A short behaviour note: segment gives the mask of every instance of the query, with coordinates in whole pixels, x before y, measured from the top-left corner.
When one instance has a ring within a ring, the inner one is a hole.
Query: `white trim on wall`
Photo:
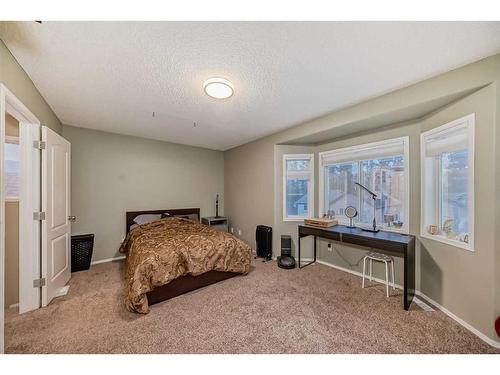
[[[93,261],[92,260],[91,265],[95,265],[110,262],[117,261],[125,259],[126,257],[124,254],[123,256],[119,256],[111,258],[108,258],[100,260]]]

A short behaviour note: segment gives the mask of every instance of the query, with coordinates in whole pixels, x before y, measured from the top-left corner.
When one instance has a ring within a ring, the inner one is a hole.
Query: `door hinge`
[[[36,149],[42,150],[46,148],[46,143],[45,141],[35,140],[33,143],[33,147]]]
[[[34,288],[38,288],[42,287],[46,285],[46,279],[44,278],[39,278],[41,279],[37,279],[33,280],[33,286]]]
[[[45,220],[45,212],[34,212],[33,215],[33,219],[37,221],[40,221]]]

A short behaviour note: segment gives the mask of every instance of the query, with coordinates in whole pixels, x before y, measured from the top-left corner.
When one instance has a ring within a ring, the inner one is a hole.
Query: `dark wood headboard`
[[[138,211],[126,212],[126,233],[128,233],[130,226],[134,224],[134,220],[138,215],[145,214],[160,214],[167,213],[172,216],[177,215],[184,215],[197,214],[199,221],[200,219],[200,208],[183,208],[181,209],[168,209],[156,210]]]

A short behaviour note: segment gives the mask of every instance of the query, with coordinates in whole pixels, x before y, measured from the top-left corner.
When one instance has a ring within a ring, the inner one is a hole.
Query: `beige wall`
[[[200,207],[202,216],[211,216],[215,214],[215,195],[220,194],[220,212],[224,213],[224,161],[223,152],[120,135],[63,125],[63,136],[71,143],[72,193],[72,214],[77,216],[77,221],[71,226],[74,234],[95,233],[94,261],[118,256],[119,246],[125,234],[125,211],[193,207]]]
[[[62,127],[61,123],[52,110],[38,91],[29,77],[15,59],[5,45],[0,39],[0,81],[40,120],[41,124],[46,126],[61,134]]]
[[[476,114],[476,142],[475,179],[476,211],[482,215],[476,215],[475,228],[475,253],[430,240],[424,239],[417,241],[416,256],[416,284],[418,289],[431,298],[446,306],[452,311],[462,310],[461,317],[483,332],[488,332],[494,337],[493,327],[491,323],[494,319],[495,248],[495,206],[490,203],[495,201],[495,168],[484,168],[485,165],[494,165],[495,151],[495,109],[496,85],[490,85],[420,120],[409,124],[393,125],[389,129],[374,131],[339,141],[329,143],[316,147],[316,163],[319,152],[404,136],[410,136],[410,211],[409,221],[411,234],[419,235],[420,225],[420,133],[472,113]],[[367,250],[363,248],[334,243],[332,251],[328,252],[327,241],[318,241],[318,259],[361,273],[361,260]],[[292,234],[296,242],[296,225],[286,231],[290,224],[283,223],[281,218],[282,202],[282,189],[277,189],[277,200],[279,208],[276,212],[275,227],[282,233]],[[396,283],[403,284],[403,260],[396,257]],[[282,176],[281,160],[275,160],[276,176]],[[380,267],[374,270],[377,277],[384,278],[384,268]],[[316,213],[319,212],[318,202],[319,190],[316,183]],[[471,306],[482,306],[482,309],[470,308],[464,309],[464,300]],[[316,182],[318,181],[318,169],[316,169]],[[291,146],[275,146],[281,148]]]
[[[228,151],[224,152],[225,194],[225,205],[229,220],[229,226],[234,228],[235,235],[238,230],[242,231],[241,238],[255,249],[255,228],[257,224],[273,226],[274,220],[274,163],[274,143],[271,137],[259,141],[253,142]]]
[[[61,134],[62,127],[59,120],[39,92],[29,77],[12,55],[5,45],[0,39],[0,81],[38,118],[42,125],[44,125]],[[5,257],[5,304],[7,307],[18,302],[19,266],[19,202],[7,202],[5,205],[5,218],[6,222],[5,231],[6,252]],[[17,122],[11,116],[7,116],[6,121],[6,134],[11,135],[19,135],[19,128]]]
[[[335,112],[289,129],[226,151],[224,152],[225,170],[225,196],[226,212],[235,228],[242,229],[242,238],[254,247],[254,233],[256,224],[272,225],[274,220],[275,199],[271,192],[275,192],[274,163],[274,146],[308,135],[352,126],[356,122],[363,121],[367,129],[371,123],[367,119],[394,113],[457,93],[487,85],[497,80],[500,74],[500,54],[492,57],[405,88]],[[356,131],[368,130],[356,125]]]
[[[0,81],[40,120],[41,124],[46,126],[61,134],[62,127],[60,122],[52,110],[38,91],[29,77],[23,69],[17,62],[5,45],[0,39]],[[5,202],[5,209],[5,304],[7,307],[18,302],[19,266],[19,202]],[[6,127],[5,131],[7,135],[19,135],[19,127],[17,122],[12,116],[6,115]]]
[[[494,193],[499,191],[500,183],[499,170],[500,146],[495,146],[494,140],[498,138],[498,116],[500,104],[496,82],[500,77],[500,54],[492,57],[405,88],[333,113],[298,126],[225,152],[225,176],[226,212],[235,228],[244,228],[242,238],[254,246],[253,232],[257,224],[274,224],[274,255],[280,252],[275,238],[282,234],[295,234],[297,228],[281,221],[282,199],[280,145],[308,135],[325,132],[332,134],[338,128],[343,140],[332,139],[327,145],[317,146],[317,151],[361,143],[393,136],[410,135],[411,151],[410,179],[411,183],[411,205],[410,232],[418,235],[420,216],[420,189],[419,136],[420,132],[472,112],[477,113],[476,208],[476,252],[471,253],[439,243],[423,242],[424,246],[420,252],[420,241],[417,241],[417,288],[492,339],[500,341],[493,329],[494,317],[500,315],[500,237],[494,227],[498,228],[500,223],[500,206]],[[487,87],[412,124],[392,125],[382,130],[370,130],[370,119],[403,112],[431,101],[439,101],[444,97],[479,88],[487,85]],[[319,258],[348,268],[359,269],[355,264],[363,254],[363,250],[347,249],[341,254],[349,254],[342,260],[337,253],[327,253],[325,243],[319,248]],[[354,124],[357,133],[345,137],[346,129]],[[244,182],[236,177],[244,171]],[[401,272],[397,271],[398,278],[401,282]],[[250,202],[244,202],[248,196]]]
[[[497,201],[495,181],[495,160],[496,102],[496,85],[491,85],[436,113],[421,122],[421,131],[423,132],[471,113],[475,113],[475,150],[474,187],[475,199],[474,252],[468,251],[427,239],[421,239],[420,268],[421,279],[420,290],[428,296],[442,304],[488,336],[495,338],[494,325],[495,308],[494,303],[495,287],[500,289],[500,284],[495,285],[496,272],[500,272],[500,269],[495,269],[495,253],[499,250],[495,248],[495,205],[491,203]]]
[[[274,226],[279,234],[292,234],[294,254],[297,254],[297,223],[283,222],[282,217],[283,207],[282,170],[282,155],[286,153],[315,153],[315,215],[320,212],[319,203],[319,164],[318,153],[320,152],[367,143],[405,136],[410,136],[410,170],[419,172],[419,125],[416,121],[392,126],[388,129],[373,131],[368,131],[355,137],[327,143],[319,146],[292,146],[276,145],[275,172],[276,205]],[[318,259],[347,269],[359,272],[363,271],[361,261],[367,251],[366,248],[359,247],[332,242],[332,251],[328,251],[328,241],[318,240],[317,249]],[[420,200],[419,177],[418,173],[411,173],[410,178],[411,193],[410,200],[410,211],[412,215],[410,219],[410,231],[417,234],[419,226],[419,204]],[[312,239],[302,239],[302,258],[312,258]],[[403,284],[403,259],[395,258],[396,270],[396,283]],[[385,278],[385,270],[374,265],[374,273],[376,277]],[[279,243],[275,243],[275,255],[280,254]]]
[[[19,202],[10,201],[5,203],[5,289],[5,306],[6,308],[19,302]],[[9,136],[19,136],[19,123],[11,116],[7,114],[6,119],[6,128],[5,133]]]

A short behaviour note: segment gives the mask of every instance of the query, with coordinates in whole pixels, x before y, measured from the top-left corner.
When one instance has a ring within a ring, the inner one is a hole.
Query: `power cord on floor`
[[[331,243],[330,244],[337,254],[349,267],[350,268],[357,266],[359,266],[363,259],[364,259],[364,255],[355,263],[350,263],[343,255],[338,249],[338,248]]]

